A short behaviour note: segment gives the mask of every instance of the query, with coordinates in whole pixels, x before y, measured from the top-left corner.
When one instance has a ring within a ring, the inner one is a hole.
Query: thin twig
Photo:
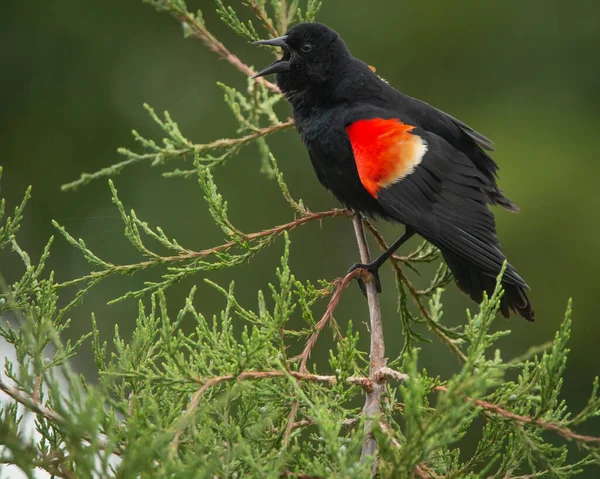
[[[546,430],[555,432],[567,440],[573,440],[585,443],[600,444],[600,437],[577,434],[569,429],[558,424],[537,419],[532,417],[519,415],[511,412],[493,403],[483,400],[466,397],[464,401],[471,402],[477,406],[493,414],[499,415],[509,420],[524,424],[530,424]],[[441,392],[448,392],[447,386],[439,385],[433,389]]]
[[[43,377],[41,373],[35,377],[35,379],[31,398],[34,402],[39,403],[41,396],[41,386]]]
[[[273,124],[267,127],[257,129],[251,133],[242,137],[232,138],[221,138],[205,144],[197,144],[189,143],[189,146],[180,149],[162,148],[159,151],[165,155],[179,156],[194,152],[199,153],[235,146],[241,146],[252,142],[258,139],[289,128],[294,127],[294,120],[288,119],[287,121]],[[138,156],[139,159],[156,159],[156,153],[149,153],[147,154]]]
[[[429,312],[421,300],[421,298],[412,284],[408,279],[403,270],[398,265],[396,261],[392,261],[392,264],[402,281],[409,291],[420,312],[426,320],[429,329],[437,335],[439,339],[449,347],[459,358],[463,362],[467,362],[467,357],[452,340],[452,339],[441,330],[438,325],[432,318]]]
[[[239,241],[230,241],[221,245],[211,248],[199,251],[190,251],[182,254],[171,256],[153,258],[139,263],[122,265],[111,265],[112,268],[99,271],[93,271],[87,276],[57,284],[55,288],[60,288],[100,277],[104,277],[114,273],[123,274],[129,274],[138,270],[167,263],[175,263],[190,260],[200,259],[213,254],[226,251],[235,246],[239,245]],[[309,222],[329,217],[344,216],[351,216],[351,211],[343,209],[333,209],[328,211],[315,213],[309,213],[305,216],[291,222],[258,232],[244,235],[244,239],[248,241],[279,235],[284,232],[289,231]]]
[[[60,477],[66,479],[76,479],[77,477],[75,474],[66,463],[67,458],[59,453],[47,455],[47,454],[40,453],[38,457],[33,458],[30,464],[36,468],[44,470],[50,475],[54,477]],[[14,465],[14,461],[7,457],[0,457],[0,464]]]
[[[431,476],[425,472],[422,468],[423,464],[416,464],[414,468],[414,476],[415,476],[421,479],[431,479]]]
[[[423,463],[415,465],[413,473],[411,477],[417,477],[421,479],[430,479],[437,478],[427,466]],[[393,429],[384,423],[380,422],[379,427],[381,431],[389,436],[392,446],[398,448],[402,447],[396,437],[395,437]]]
[[[79,178],[61,186],[61,191],[73,190],[94,180],[104,177],[114,175],[123,169],[132,165],[147,161],[154,162],[159,155],[161,159],[160,165],[164,160],[177,158],[194,153],[198,153],[231,147],[240,147],[266,136],[292,127],[294,124],[293,119],[288,121],[279,123],[263,128],[257,130],[247,135],[236,138],[223,138],[204,144],[197,144],[189,143],[189,145],[183,148],[175,149],[169,146],[160,147],[156,144],[151,152],[136,155],[92,173],[82,172]]]
[[[281,30],[285,32],[288,28],[288,10],[287,1],[285,0],[280,0],[280,7],[281,11],[280,18],[280,22]]]
[[[389,436],[392,444],[393,446],[398,448],[401,447],[400,444],[396,438],[395,438],[393,429],[388,426],[387,424],[380,422],[379,425],[380,430]]]
[[[242,137],[236,138],[219,139],[203,145],[199,144],[193,145],[191,149],[199,152],[209,150],[211,150],[250,143],[257,139],[270,135],[273,133],[290,128],[294,126],[294,120],[288,119],[287,121],[268,126]]]
[[[29,394],[3,381],[0,376],[0,390],[30,411],[35,413],[43,417],[47,420],[55,424],[63,426],[67,425],[68,421],[64,419],[61,415],[52,409],[42,404],[33,398],[34,393]],[[99,445],[100,448],[118,456],[123,455],[118,444],[115,449],[109,446],[108,442],[101,438],[97,438],[93,442]],[[82,437],[87,442],[92,443],[91,439],[87,437]]]
[[[332,317],[333,319],[333,313],[340,300],[342,292],[354,277],[358,275],[358,270],[348,274],[341,280],[339,278],[333,283],[337,282],[337,286],[321,319],[315,326],[315,329],[308,339],[300,357],[300,372],[305,374],[308,370],[306,364],[313,348],[321,331]],[[296,420],[296,416],[300,404],[296,398],[292,404],[286,424],[282,442],[285,449],[288,446]]]
[[[260,7],[256,1],[253,1],[248,4],[250,8],[261,21],[269,33],[274,37],[279,37],[280,35],[279,31],[275,27],[264,9]]]
[[[202,385],[196,394],[201,392],[200,396],[209,388],[219,384],[234,381],[240,382],[251,380],[260,380],[285,377],[291,377],[298,380],[316,383],[322,383],[331,386],[338,383],[338,378],[334,375],[321,375],[289,370],[270,370],[266,371],[245,371],[238,374],[230,374],[206,378],[198,378],[196,381]],[[352,385],[356,385],[366,390],[371,390],[375,383],[384,383],[391,380],[400,382],[404,382],[408,379],[407,375],[391,369],[387,367],[382,367],[372,377],[356,376],[347,377],[344,382]]]
[[[0,390],[1,390],[10,397],[27,408],[27,409],[40,415],[56,424],[62,425],[66,424],[65,419],[57,412],[43,405],[33,398],[33,394],[30,395],[19,389],[3,381],[0,376]]]
[[[68,457],[65,457],[60,451],[49,455],[43,454],[38,459],[34,460],[35,467],[40,468],[44,470],[53,476],[63,477],[65,479],[78,479],[76,474],[68,463]]]
[[[317,476],[289,471],[285,471],[281,473],[280,472],[280,477],[287,477],[299,479],[326,479],[321,476]]]
[[[170,449],[169,454],[172,459],[176,456],[178,450],[180,437],[190,422],[194,415],[198,406],[200,399],[206,390],[211,386],[219,383],[221,378],[217,377],[204,383],[202,387],[195,393],[190,402],[190,404],[178,423],[175,434],[170,444]]]
[[[192,36],[202,41],[207,48],[228,62],[241,72],[250,77],[254,76],[256,72],[227,49],[224,44],[219,41],[206,27],[203,23],[199,21],[194,15],[189,12],[182,13],[170,10],[172,14],[175,18],[189,27]],[[274,84],[262,78],[258,78],[257,81],[273,92],[277,93],[281,93],[278,87]],[[165,7],[168,9],[169,5],[165,3]]]
[[[369,377],[374,378],[380,369],[386,366],[384,340],[380,305],[375,282],[372,278],[365,278],[365,285],[369,309],[371,339],[370,344],[370,354]],[[378,422],[381,414],[381,400],[385,385],[379,381],[374,381],[372,392],[367,392],[365,404],[363,409],[366,419],[364,428],[365,436],[361,456],[361,463],[377,453],[377,443],[373,435],[373,429]],[[353,220],[354,229],[362,263],[367,264],[371,261],[361,215],[354,215]],[[377,470],[377,458],[373,462],[373,476]]]
[[[341,279],[339,278],[334,281],[336,288],[332,295],[327,308],[321,320],[316,324],[313,332],[309,338],[303,351],[300,356],[300,365],[299,369],[301,373],[307,373],[307,362],[314,346],[320,333],[329,320],[333,318],[333,313],[338,304],[343,290],[345,289],[352,279],[360,274],[360,270],[355,270]],[[283,438],[283,446],[287,447],[293,429],[293,425],[296,421],[296,417],[299,406],[298,398],[293,403],[287,420],[286,427]]]
[[[188,407],[175,428],[175,434],[170,446],[170,453],[173,457],[177,451],[180,437],[191,421],[199,405],[200,399],[209,388],[222,383],[233,381],[258,380],[285,377],[289,376],[300,381],[305,381],[333,385],[337,383],[338,379],[335,375],[321,375],[292,371],[246,371],[236,375],[232,374],[214,377],[207,379],[198,379],[203,384],[193,396]],[[352,385],[356,385],[368,392],[373,390],[376,385],[390,379],[401,380],[405,380],[407,376],[386,367],[375,379],[358,376],[347,377],[345,381]],[[296,422],[292,421],[287,425],[291,430]]]
[[[314,425],[315,424],[313,420],[309,418],[291,423],[291,429],[293,430]],[[359,416],[354,418],[350,418],[346,419],[342,422],[342,426],[347,427],[345,428],[351,429],[360,422]],[[279,431],[279,428],[274,427],[269,431],[275,434]]]
[[[307,372],[307,362],[314,346],[320,333],[329,320],[331,319],[341,297],[343,290],[349,285],[352,280],[361,274],[361,271],[357,269],[349,273],[343,278],[339,278],[334,281],[335,287],[334,293],[332,295],[327,308],[322,318],[315,326],[313,332],[307,341],[306,345],[300,357],[300,372]]]
[[[296,421],[296,417],[299,407],[299,401],[296,397],[293,402],[287,419],[286,426],[282,440],[282,445],[284,449],[287,449],[291,436],[293,430],[293,426]]]

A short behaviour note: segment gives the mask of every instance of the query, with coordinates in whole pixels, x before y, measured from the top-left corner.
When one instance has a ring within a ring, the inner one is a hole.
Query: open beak
[[[274,74],[288,71],[292,68],[289,59],[289,55],[284,54],[283,58],[274,62],[256,74],[253,78],[258,78],[270,74]],[[252,42],[253,45],[263,45],[280,47],[286,50],[288,47],[286,42],[287,36],[285,35],[280,37],[271,39]]]

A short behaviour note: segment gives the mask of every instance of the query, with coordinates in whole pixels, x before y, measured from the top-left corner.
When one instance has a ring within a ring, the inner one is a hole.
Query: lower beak
[[[285,72],[291,70],[291,65],[289,60],[280,59],[274,62],[255,75],[253,78],[258,78],[269,74],[273,74]],[[280,47],[285,49],[289,48],[286,42],[288,36],[286,35],[280,37],[271,39],[252,42],[253,45],[263,45]]]
[[[290,70],[291,66],[290,61],[281,59],[274,62],[268,66],[252,77],[254,79],[270,74],[282,73]]]

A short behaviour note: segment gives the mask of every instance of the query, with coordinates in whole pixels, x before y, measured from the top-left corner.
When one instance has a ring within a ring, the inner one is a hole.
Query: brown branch
[[[269,33],[274,37],[279,37],[280,34],[273,24],[271,20],[264,9],[260,7],[256,1],[253,1],[248,5],[250,8],[260,20],[263,24]]]
[[[380,305],[375,282],[372,278],[365,278],[365,285],[369,309],[371,338],[370,345],[370,356],[369,375],[371,379],[375,378],[381,368],[386,366],[384,342]],[[363,410],[366,418],[364,429],[365,435],[361,456],[361,462],[377,453],[377,443],[373,435],[373,429],[378,422],[381,414],[381,399],[385,385],[379,381],[373,381],[373,391],[367,393]],[[357,214],[353,218],[354,229],[362,263],[367,265],[370,261],[370,255],[364,229],[362,217]],[[375,476],[377,469],[377,458],[373,463],[373,475]]]
[[[188,149],[176,150],[163,149],[164,153],[177,154],[182,154],[193,151],[196,152],[200,152],[229,147],[236,145],[243,145],[251,142],[259,138],[267,136],[271,134],[294,126],[294,120],[288,119],[287,121],[274,124],[264,128],[259,129],[245,136],[237,138],[225,138],[216,140],[206,144],[192,144]],[[151,157],[155,157],[155,155],[151,155]]]
[[[285,377],[289,376],[298,380],[332,385],[336,384],[338,380],[336,376],[332,375],[321,375],[292,371],[246,371],[236,375],[231,374],[213,377],[205,380],[199,379],[202,384],[200,388],[193,396],[188,407],[176,426],[175,434],[170,446],[170,453],[173,457],[177,451],[180,437],[189,424],[199,405],[200,399],[209,388],[222,383],[233,381],[258,380]],[[381,384],[389,379],[404,381],[408,376],[384,367],[374,378],[369,378],[358,376],[349,377],[344,381],[350,384],[359,386],[364,390],[368,392],[373,390],[379,384]],[[293,429],[294,421],[289,421],[285,431]]]
[[[194,15],[189,12],[175,12],[171,10],[172,15],[181,22],[185,24],[190,28],[191,36],[201,40],[204,45],[210,50],[228,62],[245,75],[252,78],[256,72],[227,49],[224,44],[219,41],[206,27],[203,23],[198,20]],[[258,78],[257,81],[273,92],[276,93],[281,93],[278,87],[274,84],[262,78]],[[164,6],[168,9],[168,5]]]
[[[31,396],[23,391],[5,382],[0,377],[0,390],[17,402],[19,403],[29,410],[37,414],[42,416],[48,420],[57,424],[63,425],[67,423],[64,418],[57,412],[43,405],[37,400],[34,399],[32,394]]]
[[[327,308],[321,320],[315,325],[315,329],[309,338],[305,347],[300,357],[300,373],[307,373],[307,362],[314,346],[321,331],[330,319],[333,318],[333,313],[339,302],[342,292],[354,277],[358,276],[360,270],[355,270],[341,279],[339,278],[334,281],[336,288],[331,298]],[[283,446],[287,447],[293,428],[299,406],[297,398],[293,403],[288,418],[283,438]]]
[[[414,472],[413,476],[415,476],[421,479],[432,479],[432,476],[426,473],[423,469],[423,464],[421,463],[414,466]]]
[[[401,446],[397,439],[395,438],[393,430],[387,424],[380,422],[379,425],[380,430],[389,436],[392,444],[395,447],[400,448]]]
[[[423,317],[424,317],[430,330],[460,358],[465,363],[467,358],[457,345],[441,330],[439,326],[432,318],[429,312],[423,303],[421,298],[416,289],[412,284],[398,263],[402,261],[402,257],[396,257],[394,256],[390,262],[394,271],[408,290]],[[366,221],[367,228],[373,236],[382,250],[386,250],[388,246],[380,232],[373,226],[371,222]]]
[[[315,424],[313,420],[309,418],[291,423],[291,429],[293,430],[314,425]],[[351,418],[346,419],[342,422],[342,426],[347,427],[345,428],[351,429],[359,423],[360,419],[357,417]],[[270,430],[273,434],[278,433],[279,429],[275,427]]]
[[[161,257],[136,264],[115,266],[117,271],[126,274],[133,269],[138,269],[169,262],[177,262],[203,258],[212,254],[225,251],[239,244],[237,241],[230,241],[226,243],[212,248],[199,251],[191,251],[184,254],[166,257]],[[303,217],[288,223],[255,233],[244,235],[244,239],[250,241],[272,236],[276,236],[284,232],[292,230],[306,223],[328,217],[343,216],[350,216],[351,213],[347,210],[341,209],[333,209],[328,211],[315,213],[310,213]]]
[[[49,455],[47,454],[42,453],[37,457],[33,458],[31,465],[36,468],[46,471],[49,475],[66,479],[77,479],[77,477],[68,464],[66,464],[67,458],[60,453],[54,453]],[[14,465],[16,463],[9,457],[0,457],[0,464]]]
[[[326,383],[330,385],[336,384],[337,380],[336,376],[332,375],[321,375],[292,371],[275,371],[247,371],[243,372],[238,375],[227,375],[211,378],[204,383],[203,387],[208,384],[208,387],[224,382],[235,380],[239,381],[250,380],[257,380],[275,378],[290,376],[296,379],[306,381],[318,383]],[[346,379],[348,383],[362,386],[368,378],[357,376],[353,376]]]
[[[285,471],[281,473],[280,472],[280,477],[287,477],[299,479],[326,479],[321,476],[316,476],[308,474],[292,472],[293,471]]]
[[[315,423],[311,420],[307,419],[305,419],[298,421],[294,422],[289,426],[291,430],[293,430],[313,425]],[[274,428],[273,431],[275,433],[277,432],[277,428]],[[286,426],[286,431],[287,429],[287,424]]]
[[[437,479],[441,479],[441,476],[439,476],[433,471],[424,463],[421,463],[420,466],[425,473],[429,475],[430,478]]]
[[[183,261],[200,259],[213,254],[226,251],[240,243],[236,241],[230,241],[221,245],[211,248],[199,251],[193,251],[189,250],[185,253],[173,256],[159,257],[133,264],[119,265],[111,265],[112,268],[99,271],[94,271],[85,277],[72,280],[57,284],[56,287],[60,288],[78,283],[84,280],[95,279],[99,277],[104,277],[114,273],[125,274],[129,274],[138,270],[167,263],[175,263]],[[291,231],[299,226],[315,220],[321,220],[328,217],[345,216],[351,216],[351,211],[344,209],[333,209],[328,211],[315,213],[309,213],[298,219],[291,222],[258,232],[244,235],[244,239],[248,241],[279,235],[284,232]]]
[[[483,400],[466,397],[464,401],[472,401],[476,406],[480,407],[490,413],[499,415],[509,420],[524,424],[530,424],[546,430],[555,432],[567,440],[571,440],[600,445],[600,437],[577,434],[569,429],[558,424],[537,419],[532,417],[519,415],[511,412],[493,403]],[[447,386],[439,385],[433,389],[441,392],[448,392]]]
[[[332,317],[341,297],[343,290],[349,285],[352,280],[361,274],[361,271],[357,269],[349,273],[343,278],[338,278],[334,281],[335,287],[334,293],[332,295],[327,308],[322,318],[315,326],[313,332],[307,341],[306,345],[300,357],[300,372],[307,372],[307,362],[314,346],[320,333],[327,323]]]
[[[68,458],[64,456],[62,452],[58,452],[48,455],[42,453],[39,458],[34,459],[33,464],[36,467],[44,470],[48,473],[53,476],[61,477],[65,479],[76,479],[78,477],[67,462]]]
[[[391,261],[395,269],[399,276],[409,291],[420,312],[426,320],[429,329],[459,357],[462,362],[467,362],[467,357],[453,341],[448,335],[444,333],[432,318],[429,312],[425,307],[417,291],[407,277],[403,270],[398,265],[396,261]]]
[[[124,168],[147,160],[155,161],[159,155],[162,161],[164,160],[177,158],[193,152],[196,153],[235,146],[242,146],[259,138],[264,137],[273,133],[284,130],[293,126],[293,119],[288,121],[279,123],[263,128],[257,130],[245,136],[234,138],[222,138],[206,144],[194,144],[188,141],[188,146],[179,149],[175,149],[171,147],[158,147],[158,145],[153,145],[153,151],[142,154],[137,154],[122,161],[101,169],[93,173],[81,173],[79,178],[60,187],[63,191],[74,189],[101,177],[110,176],[120,171]]]
[[[281,28],[284,32],[288,30],[288,10],[287,1],[285,0],[280,0],[280,5],[281,11],[280,20]]]
[[[415,465],[411,478],[417,477],[421,479],[432,479],[438,477],[423,463]],[[400,443],[395,437],[393,429],[386,424],[379,422],[379,429],[390,437],[391,443],[394,447],[399,448],[401,447]]]
[[[41,395],[41,388],[42,380],[43,378],[41,373],[35,377],[35,378],[32,395],[31,397],[34,402],[39,403]]]
[[[289,118],[287,121],[274,124],[263,128],[259,128],[247,135],[236,138],[221,138],[205,144],[194,144],[188,141],[188,147],[179,149],[161,148],[159,151],[165,155],[178,156],[193,152],[199,153],[228,147],[245,145],[265,136],[293,127],[295,122]],[[149,153],[144,155],[140,155],[134,159],[156,159],[156,153]]]
[[[210,387],[217,384],[222,381],[222,378],[217,377],[205,382],[201,388],[194,394],[187,409],[179,421],[177,425],[175,434],[170,444],[170,449],[169,454],[172,459],[176,456],[179,445],[179,439],[193,417],[195,413],[201,398],[205,391]]]
[[[299,402],[297,398],[293,402],[286,424],[286,426],[283,437],[282,442],[284,449],[287,449],[292,432],[294,428],[293,427],[299,407]]]
[[[43,417],[47,420],[55,424],[63,426],[68,424],[64,417],[52,409],[42,404],[32,396],[36,393],[29,394],[3,381],[0,376],[0,390],[15,401],[23,406],[30,411]],[[108,444],[103,438],[97,438],[94,442],[98,444],[100,448],[108,451],[112,454],[120,456],[123,455],[118,444],[116,449],[110,449]],[[90,443],[93,441],[88,437],[81,438]]]

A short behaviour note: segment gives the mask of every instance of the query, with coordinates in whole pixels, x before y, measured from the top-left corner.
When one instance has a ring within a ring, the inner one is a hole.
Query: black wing
[[[461,129],[465,133],[479,146],[483,149],[491,152],[495,151],[494,147],[494,143],[488,138],[475,130],[465,123],[435,107],[430,107],[435,109],[439,114],[445,116]]]
[[[494,185],[473,163],[471,159],[435,134],[416,128],[413,133],[420,136],[426,141],[428,149],[421,162],[412,173],[390,186],[379,191],[376,198],[390,216],[415,230],[426,239],[440,248],[460,288],[479,303],[485,290],[490,295],[495,285],[495,280],[506,258],[501,249],[496,233],[494,217],[487,205],[493,202],[489,193]],[[505,292],[501,305],[502,312],[506,315],[513,309],[530,321],[534,318],[533,310],[524,291],[528,286],[518,274],[512,265],[508,264],[503,280]]]
[[[492,204],[496,204],[514,212],[518,212],[518,206],[505,196],[502,190],[497,186],[496,181],[498,166],[494,160],[490,157],[487,151],[494,151],[492,141],[463,122],[444,112],[422,101],[400,93],[398,108],[412,118],[416,124],[425,130],[443,139],[456,149],[466,155],[477,169],[481,173],[489,180],[489,194]]]

